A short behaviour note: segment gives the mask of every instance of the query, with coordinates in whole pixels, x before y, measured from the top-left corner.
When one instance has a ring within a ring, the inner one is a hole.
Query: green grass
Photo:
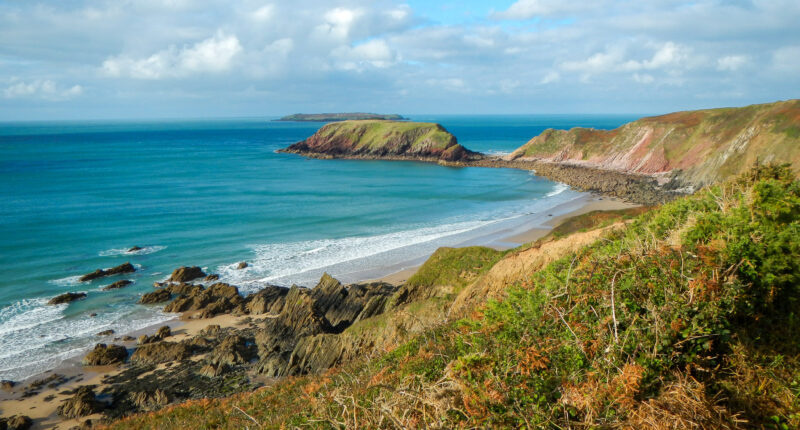
[[[471,280],[490,269],[497,261],[505,255],[507,251],[499,251],[486,247],[474,246],[461,248],[439,248],[418,270],[413,276],[408,279],[407,285],[414,286],[431,287],[445,285],[454,286],[458,289],[462,288]]]
[[[375,360],[356,362],[323,375],[287,379],[270,388],[233,398],[190,403],[113,424],[113,428],[468,428],[748,428],[787,429],[800,427],[800,237],[800,184],[785,166],[757,167],[742,177],[640,215],[633,223],[529,276],[524,282],[508,286],[505,299],[490,302],[470,318],[452,322],[428,331]],[[480,248],[466,249],[460,255],[445,249],[415,282],[422,286],[457,282],[460,259],[472,261],[467,266],[487,270],[500,253]]]

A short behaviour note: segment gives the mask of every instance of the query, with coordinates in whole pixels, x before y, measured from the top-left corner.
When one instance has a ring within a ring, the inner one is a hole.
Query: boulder
[[[82,282],[90,281],[96,279],[109,276],[126,273],[131,273],[135,272],[135,268],[129,261],[118,266],[108,269],[98,269],[95,271],[84,275],[79,278],[79,281]]]
[[[185,282],[189,281],[206,276],[200,267],[194,266],[190,267],[181,267],[175,270],[171,275],[168,281],[171,282]]]
[[[127,342],[131,341],[136,340],[134,337],[127,335],[122,337],[122,341],[126,341]]]
[[[93,386],[81,386],[75,390],[73,396],[63,401],[61,405],[57,408],[57,413],[62,417],[68,419],[81,417],[100,412],[104,409],[104,404],[96,400],[95,395],[93,390]]]
[[[165,325],[159,328],[156,333],[156,336],[160,338],[160,339],[164,339],[170,336],[171,336],[171,329],[170,327]]]
[[[5,430],[27,430],[31,428],[33,424],[32,418],[24,415],[16,415],[8,418],[0,418],[0,429]]]
[[[105,330],[97,333],[97,336],[106,336],[114,334],[116,332],[112,329],[108,329],[110,330]]]
[[[141,411],[145,411],[145,412],[157,410],[165,406],[169,403],[169,398],[165,391],[156,388],[153,392],[133,392],[129,394],[130,401]]]
[[[211,282],[219,280],[219,275],[215,274],[211,274],[207,276],[204,279],[205,282]]]
[[[129,280],[119,280],[102,288],[103,291],[105,291],[122,288],[132,284],[133,282]]]
[[[0,382],[0,388],[1,388],[6,391],[10,391],[16,385],[16,381],[7,380],[3,380],[1,381]]]
[[[138,343],[142,345],[161,341],[167,337],[171,336],[171,330],[169,326],[161,326],[157,331],[155,335],[149,336],[145,334],[141,335],[138,340]]]
[[[237,267],[236,268],[237,270],[241,270],[246,268],[248,267],[248,263],[243,261],[243,262],[238,263]]]
[[[160,289],[153,292],[147,293],[142,296],[140,300],[140,304],[154,304],[163,302],[168,301],[171,297],[170,292],[166,289]]]
[[[219,314],[229,313],[235,310],[242,310],[244,307],[244,299],[240,296],[237,287],[222,283],[216,283],[205,289],[198,285],[182,284],[171,286],[170,291],[176,292],[179,296],[164,308],[164,312],[175,312],[200,311],[197,315],[201,318],[212,317]]]
[[[188,358],[192,355],[192,349],[188,344],[163,341],[161,342],[145,344],[138,347],[131,356],[130,363],[137,364],[156,364],[182,360]]]
[[[84,365],[94,366],[105,365],[120,364],[124,362],[128,355],[127,349],[123,346],[119,345],[108,345],[101,343],[95,346],[95,347],[83,360]]]
[[[86,297],[88,295],[85,293],[80,293],[68,292],[57,296],[49,300],[48,303],[50,305],[56,305],[70,302],[81,299]]]

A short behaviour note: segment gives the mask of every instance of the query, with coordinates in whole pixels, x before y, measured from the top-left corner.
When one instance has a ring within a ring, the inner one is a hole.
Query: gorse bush
[[[222,427],[239,428],[257,421],[261,427],[293,426],[323,428],[370,427],[399,428],[431,427],[572,428],[800,428],[800,302],[800,184],[785,166],[758,166],[738,179],[712,187],[639,216],[625,228],[614,230],[596,243],[557,260],[520,283],[508,286],[504,299],[492,301],[469,318],[453,322],[419,336],[377,360],[352,364],[323,376],[292,379],[243,398],[220,401],[194,414],[180,408],[126,421],[119,425],[143,428],[175,425],[199,427],[223,415]],[[492,261],[497,255],[475,249],[464,255],[482,261]],[[430,279],[452,278],[460,273],[449,269]],[[234,406],[246,410],[250,420],[232,410]]]

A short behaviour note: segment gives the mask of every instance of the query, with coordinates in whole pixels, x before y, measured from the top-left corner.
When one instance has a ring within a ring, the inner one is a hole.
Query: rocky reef
[[[368,121],[347,121],[325,125],[313,135],[305,140],[292,145],[281,151],[319,158],[350,158],[434,161],[466,161],[482,157],[478,154],[470,151],[458,144],[456,138],[439,124],[428,123],[386,121],[366,120]]]

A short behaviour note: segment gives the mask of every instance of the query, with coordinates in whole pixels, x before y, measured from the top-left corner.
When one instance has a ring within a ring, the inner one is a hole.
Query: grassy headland
[[[324,113],[320,114],[294,114],[282,117],[276,121],[291,121],[314,122],[330,122],[352,120],[386,120],[401,121],[406,119],[400,115],[394,114],[355,113]]]
[[[786,166],[768,166],[649,211],[629,221],[602,228],[601,239],[559,256],[541,268],[517,278],[506,277],[502,294],[496,299],[476,301],[466,317],[446,320],[411,335],[375,358],[356,360],[321,375],[288,378],[261,390],[224,399],[195,401],[115,423],[110,428],[268,428],[299,427],[325,428],[514,427],[549,428],[797,428],[800,424],[800,323],[800,183]],[[475,249],[462,250],[457,258],[444,249],[415,281],[426,286],[446,284],[456,287],[447,294],[461,294],[462,285],[481,284],[503,260],[587,233],[577,232],[563,239],[554,238],[503,254]],[[578,230],[591,229],[594,223],[586,221]],[[427,299],[411,302],[423,307]]]

